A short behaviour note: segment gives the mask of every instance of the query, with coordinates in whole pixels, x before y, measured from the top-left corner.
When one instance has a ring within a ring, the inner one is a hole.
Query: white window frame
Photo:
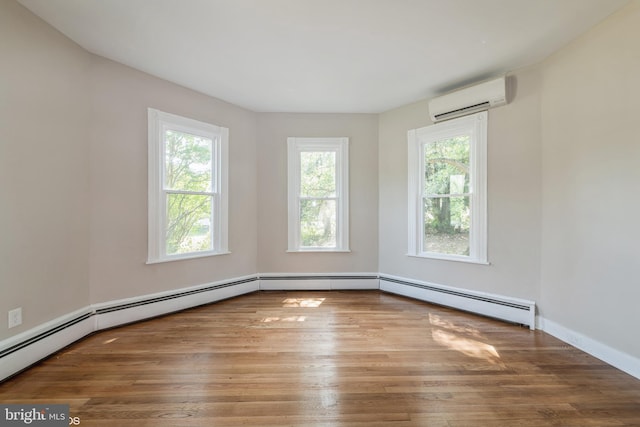
[[[218,255],[229,253],[228,246],[228,129],[226,128],[149,108],[148,115],[148,264]],[[213,197],[212,213],[214,220],[212,226],[213,235],[212,250],[168,255],[166,251],[166,196],[168,192],[164,187],[165,161],[164,138],[165,132],[169,129],[209,138],[213,141],[213,168],[216,176],[211,178],[216,184],[208,194]]]
[[[287,141],[288,147],[288,252],[349,252],[349,158],[348,137],[340,137],[311,138],[307,137],[289,137]],[[300,199],[301,177],[300,152],[336,152],[336,158],[336,247],[305,247],[301,245],[300,225]]]
[[[417,129],[408,131],[408,255],[419,257],[484,264],[488,264],[487,253],[487,117],[487,111],[482,112]],[[424,249],[424,205],[423,200],[425,168],[424,161],[424,145],[444,139],[455,137],[462,135],[470,135],[470,177],[469,194],[471,207],[470,232],[469,240],[470,252],[469,256],[461,255],[429,252]]]

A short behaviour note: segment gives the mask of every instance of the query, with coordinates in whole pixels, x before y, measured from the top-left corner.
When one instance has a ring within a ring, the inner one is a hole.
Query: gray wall
[[[13,1],[0,0],[0,203],[0,340],[87,305],[89,301],[89,165],[88,84],[89,54]],[[23,325],[7,330],[7,310],[23,307]]]
[[[489,111],[488,129],[488,254],[490,265],[482,265],[411,257],[407,256],[407,130],[430,125],[427,101],[420,102],[381,114],[379,122],[379,192],[380,196],[379,231],[380,241],[379,272],[444,285],[537,300],[539,293],[541,189],[540,120],[539,72],[535,67],[517,72],[509,78],[509,84],[517,94],[509,105]]]
[[[2,97],[0,107],[0,130],[5,137],[0,148],[3,199],[0,221],[3,227],[0,248],[0,314],[17,307],[24,308],[24,325],[10,330],[0,326],[0,340],[91,304],[154,293],[262,272],[376,272],[377,268],[377,115],[316,115],[258,114],[198,93],[88,53],[12,0],[0,0],[0,38]],[[147,265],[147,131],[146,114],[148,106],[230,128],[230,255]],[[286,136],[348,136],[351,140],[351,254],[286,254],[286,168],[278,169],[286,160]],[[258,215],[267,211],[272,219],[282,214],[282,223],[274,236],[271,221],[261,223],[265,233],[258,237]],[[280,252],[274,251],[273,242],[280,241]],[[272,202],[284,196],[281,207]],[[259,246],[264,255],[258,264]],[[274,197],[264,197],[271,190]]]
[[[259,256],[258,269],[259,273],[316,272],[377,272],[377,202],[378,198],[377,185],[378,134],[377,115],[367,114],[273,114],[259,114],[258,156],[259,200],[258,227],[259,231],[258,250]],[[316,137],[320,136],[339,137],[349,137],[350,221],[350,253],[287,253],[287,137]]]
[[[379,181],[380,206],[379,223],[379,272],[448,285],[532,299],[537,302],[540,315],[546,320],[636,358],[640,357],[640,341],[634,338],[634,325],[640,324],[640,312],[636,307],[640,298],[638,250],[640,227],[637,219],[640,208],[637,185],[640,180],[640,141],[636,124],[640,109],[640,59],[637,42],[640,38],[640,2],[635,1],[541,63],[512,73],[511,84],[516,96],[509,105],[489,111],[489,266],[484,266],[407,257],[406,130],[429,125],[426,100],[380,114]]]
[[[640,138],[638,128],[640,109],[640,2],[634,2],[551,57],[543,64],[542,105],[543,206],[542,225],[542,266],[540,311],[544,317],[624,352],[640,358],[640,342],[635,329],[640,323],[638,304],[640,300],[640,259],[638,248],[640,240],[640,191]]]
[[[92,185],[91,222],[91,301],[94,303],[147,294],[256,273],[257,208],[256,149],[256,114],[232,105],[150,76],[117,63],[92,55],[92,96],[91,181]],[[229,246],[231,254],[189,260],[146,265],[147,253],[147,107],[153,108],[229,128]]]
[[[436,283],[536,300],[542,317],[633,356],[640,357],[640,341],[631,339],[633,325],[640,325],[637,243],[640,239],[638,185],[640,181],[640,144],[635,124],[640,108],[640,58],[636,44],[640,37],[640,2],[634,2],[540,64],[512,72],[513,102],[489,112],[489,266],[407,257],[407,130],[429,124],[426,100],[377,115],[311,114],[263,114],[247,111],[87,53],[11,0],[0,0],[0,177],[1,201],[0,218],[0,316],[19,305],[24,308],[24,325],[8,330],[0,324],[0,340],[92,303],[103,302],[255,273],[328,272],[379,272]],[[146,266],[147,106],[230,127],[230,255]],[[286,138],[290,136],[350,136],[351,254],[286,254]]]
[[[24,325],[9,330],[0,321],[0,339],[6,338],[93,303],[109,301],[211,282],[256,273],[257,242],[256,114],[88,53],[12,0],[0,0],[0,52],[1,58],[0,131],[3,137],[0,147],[0,181],[3,197],[0,213],[0,314],[19,306],[23,308]],[[146,266],[147,236],[147,106],[230,127],[230,255]]]

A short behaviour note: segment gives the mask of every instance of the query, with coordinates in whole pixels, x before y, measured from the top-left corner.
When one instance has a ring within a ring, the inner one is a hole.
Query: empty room
[[[0,426],[469,426],[640,426],[640,286],[639,225],[640,139],[635,113],[640,116],[640,0],[0,0]]]

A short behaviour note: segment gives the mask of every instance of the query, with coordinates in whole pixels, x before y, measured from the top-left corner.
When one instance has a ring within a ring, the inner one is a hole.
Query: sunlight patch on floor
[[[442,318],[442,317],[436,314],[430,313],[429,316],[429,321],[431,325],[448,330],[448,331],[472,336],[478,338],[480,338],[482,334],[478,329],[469,326],[457,325],[450,321]]]
[[[452,333],[447,332],[443,330],[433,330],[432,335],[434,341],[443,346],[455,351],[457,351],[467,356],[484,360],[495,365],[502,364],[499,353],[494,346],[475,340],[458,336]]]
[[[314,308],[319,307],[325,300],[325,298],[286,298],[283,302],[283,307],[293,307]]]
[[[452,350],[457,351],[467,356],[478,359],[482,359],[493,365],[505,366],[504,365],[498,352],[494,346],[481,341],[482,337],[482,333],[476,328],[466,325],[458,325],[438,315],[429,313],[429,322],[435,328],[432,332],[432,337],[436,343]]]
[[[289,316],[287,317],[267,317],[262,319],[261,321],[262,323],[283,322],[303,322],[306,320],[306,316]]]

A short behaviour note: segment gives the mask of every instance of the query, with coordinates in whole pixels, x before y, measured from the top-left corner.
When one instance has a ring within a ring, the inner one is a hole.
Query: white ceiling
[[[457,86],[501,74],[541,60],[624,5],[628,0],[17,0],[23,5],[89,51],[181,85],[255,111],[266,112],[381,112],[444,92]]]

